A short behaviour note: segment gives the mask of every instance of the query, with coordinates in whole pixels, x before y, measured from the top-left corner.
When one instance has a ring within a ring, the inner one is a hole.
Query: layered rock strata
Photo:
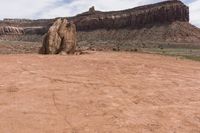
[[[169,0],[163,2],[147,5],[125,10],[119,11],[112,11],[108,12],[96,11],[94,7],[90,8],[88,12],[84,12],[73,17],[68,17],[67,19],[75,24],[78,32],[79,41],[83,41],[94,42],[96,41],[92,39],[107,41],[111,39],[115,40],[126,41],[128,40],[133,41],[152,41],[167,42],[171,41],[176,42],[200,42],[200,31],[198,27],[192,26],[189,22],[189,8],[185,4],[178,0]],[[0,27],[4,27],[8,26],[17,27],[23,29],[23,35],[21,32],[14,32],[15,34],[19,33],[20,37],[18,40],[31,40],[42,40],[43,35],[47,32],[49,28],[54,22],[57,18],[55,19],[41,19],[37,20],[19,19],[6,19],[0,22]],[[6,35],[5,32],[0,32],[0,38],[7,38],[11,35]],[[12,33],[12,29],[11,31],[8,33]]]
[[[23,28],[16,27],[10,26],[2,26],[4,27],[0,27],[0,35],[20,35],[24,34],[24,32]]]
[[[151,24],[166,23],[170,23],[175,21],[188,22],[189,22],[189,8],[180,1],[174,0],[172,1],[167,1],[155,4],[154,4],[143,6],[138,7],[126,10],[120,11],[105,12],[95,11],[94,7],[92,8],[87,12],[83,13],[71,18],[71,19],[76,25],[78,30],[84,31],[100,29],[115,29],[126,28],[133,29],[145,27],[147,25]]]
[[[189,22],[189,8],[179,0],[172,0],[168,1],[158,3],[142,6],[130,9],[120,11],[116,11],[106,12],[96,11],[94,7],[90,8],[88,12],[83,13],[76,16],[67,18],[68,20],[73,21],[73,22],[76,26],[78,31],[84,31],[102,29],[113,29],[126,28],[133,29],[145,27],[148,25],[152,24],[154,25],[158,23],[170,23],[175,21],[188,22]],[[53,23],[56,19],[41,19],[37,20],[17,19],[3,19],[5,20],[0,22],[0,26],[16,26],[21,27],[25,29],[29,29],[27,33],[28,34],[43,34],[48,31],[48,29]]]

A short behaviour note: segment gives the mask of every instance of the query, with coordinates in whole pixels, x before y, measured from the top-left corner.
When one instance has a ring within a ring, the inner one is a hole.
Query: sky
[[[124,9],[131,8],[147,4],[150,4],[163,1],[165,0],[0,0],[0,19],[7,18],[17,18],[36,19],[47,18],[64,17],[75,16],[73,15],[87,11],[91,6],[95,6],[96,10],[107,11],[116,10],[120,10]],[[195,25],[199,27],[200,27],[200,0],[182,0],[184,3],[190,7],[190,22]]]

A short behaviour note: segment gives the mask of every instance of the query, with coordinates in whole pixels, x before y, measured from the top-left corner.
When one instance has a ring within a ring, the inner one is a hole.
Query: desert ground
[[[200,133],[200,62],[159,55],[122,52],[90,52],[84,55],[60,56],[31,54],[3,55],[0,56],[0,115],[0,132],[3,133],[134,133]]]

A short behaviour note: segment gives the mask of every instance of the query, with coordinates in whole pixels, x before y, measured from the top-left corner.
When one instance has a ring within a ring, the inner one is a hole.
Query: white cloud
[[[47,7],[51,7],[49,6],[55,5],[56,1],[57,2],[62,0],[15,0],[17,1],[11,0],[0,0],[0,16],[1,20],[3,18],[33,18],[35,13],[40,12],[38,11],[42,11]],[[35,17],[37,17],[36,15]]]
[[[69,3],[63,4],[63,5],[59,7],[49,11],[48,13],[44,12],[42,13],[40,17],[42,18],[47,17],[45,18],[51,17],[68,16],[72,16],[77,14],[78,13],[84,12],[88,10],[90,6],[95,6],[96,10],[107,11],[116,10],[120,10],[124,9],[131,8],[141,5],[153,3],[161,1],[162,0],[107,0],[106,2],[102,0],[75,0]]]
[[[197,0],[195,1],[190,4],[189,3],[190,11],[190,19],[191,23],[199,27],[200,27],[200,0]]]
[[[94,7],[98,10],[106,11],[115,10],[119,10],[136,7],[137,6],[153,3],[161,1],[165,1],[163,0],[105,0],[69,0],[72,1],[66,0],[15,0],[17,1],[11,0],[0,0],[0,19],[7,18],[28,18],[32,19],[45,18],[51,18],[68,16],[72,16],[77,14],[78,13],[84,12],[88,10],[90,6],[96,6]],[[195,25],[200,27],[200,0],[195,0],[195,1],[189,4],[190,8],[191,23],[195,24]],[[184,1],[188,2],[188,0]]]

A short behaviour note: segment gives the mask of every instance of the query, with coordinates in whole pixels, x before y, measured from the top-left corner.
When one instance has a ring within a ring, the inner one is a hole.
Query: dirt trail
[[[0,55],[0,113],[0,132],[3,133],[129,133],[200,133],[200,63],[187,60],[182,60],[170,57],[146,54],[97,52],[90,54],[78,56],[53,56],[31,55]]]

